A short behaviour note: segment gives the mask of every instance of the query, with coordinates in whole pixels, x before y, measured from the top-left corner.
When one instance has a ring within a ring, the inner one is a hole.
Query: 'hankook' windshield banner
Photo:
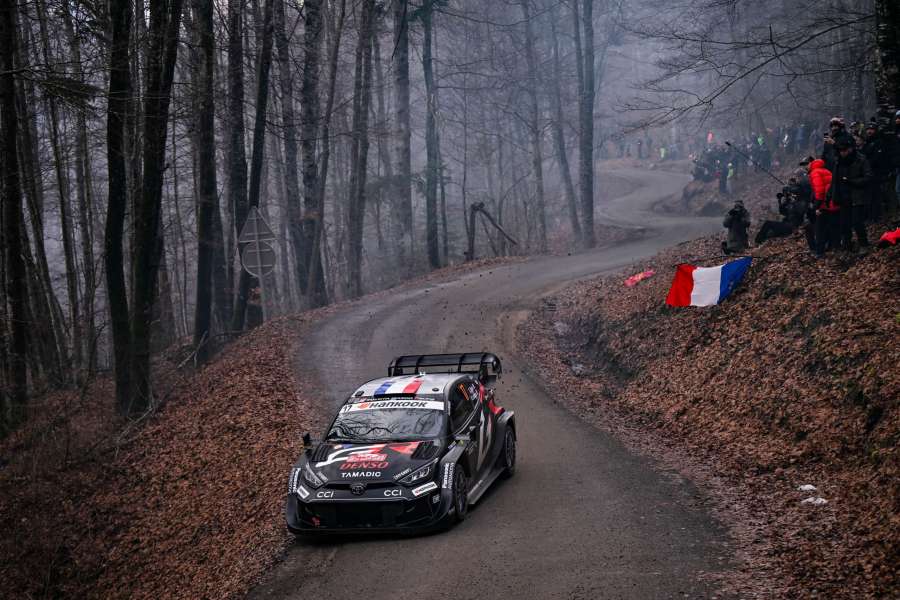
[[[444,410],[444,403],[440,401],[417,399],[399,399],[395,400],[384,400],[354,403],[345,405],[339,410],[342,413],[371,410],[398,409]]]

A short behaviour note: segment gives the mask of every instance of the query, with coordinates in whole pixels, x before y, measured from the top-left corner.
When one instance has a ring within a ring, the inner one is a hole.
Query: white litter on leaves
[[[827,504],[829,502],[825,499],[820,497],[810,497],[802,500],[801,504],[810,504],[815,506],[819,506]]]
[[[799,491],[808,492],[812,492],[817,491],[817,488],[813,485],[809,484],[805,484],[800,486],[796,489]]]

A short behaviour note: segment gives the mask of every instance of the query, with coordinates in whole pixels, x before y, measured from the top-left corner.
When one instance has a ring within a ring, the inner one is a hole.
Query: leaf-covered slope
[[[756,260],[743,285],[721,305],[707,308],[673,308],[663,305],[676,263],[717,264],[717,240],[708,239],[681,245],[635,267],[634,272],[652,267],[659,274],[633,288],[623,287],[624,274],[572,286],[532,318],[522,332],[545,374],[567,391],[577,412],[600,421],[619,418],[639,434],[652,432],[707,465],[707,479],[722,478],[747,492],[741,497],[758,523],[744,529],[743,549],[753,558],[742,568],[752,577],[765,564],[786,575],[782,597],[856,598],[900,594],[900,450],[900,247],[878,250],[864,258],[845,256],[814,261],[799,236],[769,243],[753,251]],[[800,503],[806,495],[827,498],[828,504],[816,507]],[[815,483],[817,494],[798,492],[797,486]]]

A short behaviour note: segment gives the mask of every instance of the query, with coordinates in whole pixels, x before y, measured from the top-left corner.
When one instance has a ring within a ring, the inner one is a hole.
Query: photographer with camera
[[[810,199],[813,191],[803,176],[799,181],[797,177],[791,177],[788,185],[783,187],[781,192],[776,195],[778,203],[778,210],[782,217],[781,221],[766,220],[755,237],[755,244],[759,245],[769,239],[788,236],[798,229],[804,222],[810,210]],[[808,227],[807,239],[810,244],[811,249],[815,249],[811,231]]]
[[[851,134],[847,132],[843,118],[839,117],[833,117],[829,124],[830,132],[824,134],[824,146],[820,157],[824,160],[824,164],[826,169],[833,172],[838,160],[838,153],[835,145],[839,142],[844,142],[850,145],[854,145],[854,140]]]
[[[722,249],[725,254],[738,253],[745,251],[748,246],[748,231],[750,224],[750,217],[741,200],[737,200],[733,208],[729,210],[723,222],[723,226],[728,229],[727,240],[722,242]]]

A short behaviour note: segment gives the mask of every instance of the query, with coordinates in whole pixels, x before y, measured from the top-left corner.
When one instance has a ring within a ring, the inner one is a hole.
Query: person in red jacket
[[[814,253],[817,257],[821,257],[826,248],[836,248],[839,244],[840,229],[839,216],[840,209],[828,195],[833,174],[825,168],[825,160],[817,159],[810,162],[808,166],[810,183],[813,191],[813,206],[815,214],[814,231],[814,238],[815,242]]]

